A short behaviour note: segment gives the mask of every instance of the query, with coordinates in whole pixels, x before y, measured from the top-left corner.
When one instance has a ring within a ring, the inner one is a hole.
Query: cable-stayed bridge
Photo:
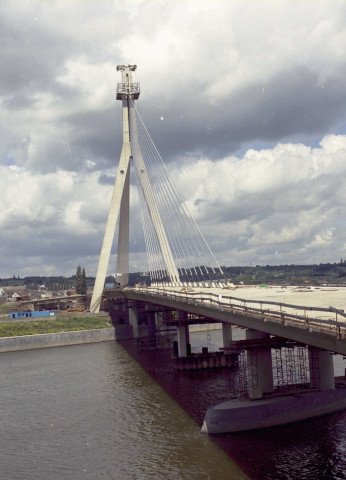
[[[98,312],[106,275],[117,222],[119,216],[119,227],[116,270],[118,280],[121,286],[126,286],[128,282],[129,262],[130,163],[134,165],[140,201],[142,221],[151,281],[151,285],[180,286],[186,285],[195,286],[202,286],[204,282],[211,281],[216,285],[224,281],[224,275],[205,239],[182,197],[179,193],[135,105],[140,93],[139,83],[133,81],[133,74],[136,69],[134,65],[116,67],[122,77],[117,89],[117,99],[122,102],[123,134],[123,144],[112,197],[97,273],[90,311]]]
[[[90,308],[91,314],[99,311],[103,299],[107,298],[107,308],[111,313],[115,326],[117,339],[136,339],[155,347],[163,327],[176,335],[174,359],[180,369],[210,368],[234,365],[234,358],[244,358],[245,379],[237,394],[245,387],[250,399],[261,399],[278,392],[292,393],[292,389],[308,388],[311,395],[316,391],[333,391],[333,409],[328,403],[315,414],[346,408],[346,400],[336,387],[331,352],[346,355],[346,327],[344,311],[333,308],[309,308],[275,302],[247,300],[226,295],[222,289],[217,293],[206,293],[204,287],[225,288],[226,282],[223,272],[175,185],[135,105],[140,93],[139,83],[133,80],[136,65],[120,65],[116,68],[122,75],[117,87],[117,99],[122,102],[123,144],[107,221]],[[129,259],[130,163],[135,169],[140,201],[142,221],[151,283],[150,289],[128,289]],[[223,345],[222,356],[204,352],[203,360],[191,354],[189,344],[189,326],[194,323],[222,323]],[[116,226],[119,220],[116,269],[119,288],[108,290],[104,288]],[[245,340],[239,343],[232,340],[232,329],[234,325],[246,330]],[[290,308],[305,310],[299,313],[290,313]],[[307,309],[316,316],[307,315]]]

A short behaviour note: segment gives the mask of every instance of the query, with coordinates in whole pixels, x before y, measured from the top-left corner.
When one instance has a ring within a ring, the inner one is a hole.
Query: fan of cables
[[[137,175],[137,182],[140,200],[142,221],[148,259],[150,276],[152,285],[164,284],[196,286],[210,284],[219,285],[220,282],[224,282],[224,275],[205,239],[177,189],[133,101],[130,99],[130,137],[133,160]]]

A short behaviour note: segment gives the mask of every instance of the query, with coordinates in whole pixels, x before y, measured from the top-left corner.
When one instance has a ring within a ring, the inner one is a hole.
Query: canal
[[[114,342],[52,348],[0,354],[1,368],[0,408],[1,412],[0,456],[1,474],[0,478],[8,480],[76,480],[85,479],[100,480],[205,479],[239,479],[246,478],[232,460],[210,439],[200,434],[198,426],[158,384],[141,367],[120,345]]]
[[[237,465],[253,480],[309,479],[340,480],[345,478],[346,464],[346,411],[289,426],[208,438],[199,431],[207,406],[222,400],[229,387],[229,375],[228,371],[174,372],[170,360],[170,352],[137,352],[133,342],[127,342],[123,345],[113,342],[96,344],[64,347],[1,354],[1,382],[0,397],[1,419],[0,453],[1,477],[7,480],[22,479],[30,480],[43,479],[57,480],[72,479],[113,479],[236,480],[246,478]],[[197,346],[205,341],[205,333],[195,333],[193,343]],[[218,342],[217,338],[208,338],[212,342]]]

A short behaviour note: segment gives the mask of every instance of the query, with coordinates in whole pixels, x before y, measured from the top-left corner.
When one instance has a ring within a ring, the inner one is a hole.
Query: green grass
[[[108,318],[103,317],[81,316],[73,316],[69,317],[58,317],[34,321],[0,323],[0,337],[5,337],[31,335],[49,333],[53,333],[73,331],[86,330],[92,329],[107,328],[111,326]]]
[[[16,311],[16,305],[12,303],[3,303],[5,304],[0,304],[0,314],[6,314],[11,312]]]

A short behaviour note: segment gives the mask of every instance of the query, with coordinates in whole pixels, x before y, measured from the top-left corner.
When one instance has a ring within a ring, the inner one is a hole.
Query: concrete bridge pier
[[[187,315],[185,311],[178,310],[177,312],[178,320],[179,324],[178,325],[177,331],[178,353],[178,357],[187,357],[190,351],[189,330],[188,323],[185,322]]]
[[[231,324],[227,323],[222,323],[222,329],[223,343],[223,347],[226,348],[230,347],[230,346],[232,339],[232,328]]]
[[[152,347],[156,347],[156,322],[155,324],[156,317],[155,312],[151,311],[147,311],[149,312],[146,312],[148,331],[149,345]]]
[[[113,302],[111,303],[111,307],[109,311],[112,317],[112,318],[116,319],[118,323],[124,323],[128,324],[128,302],[123,300],[121,301]]]
[[[130,319],[130,313],[132,302],[127,300],[121,300],[123,301],[108,302],[108,308],[109,314],[112,320],[113,325],[115,329],[115,336],[117,340],[121,340],[126,339],[133,338],[133,325],[134,319],[131,324]],[[134,315],[133,311],[131,315]]]
[[[181,357],[186,357],[188,354],[188,346],[187,348],[188,342],[188,335],[189,335],[188,331],[188,327],[187,325],[183,325],[178,327],[177,331],[178,351],[178,356]]]
[[[160,311],[155,313],[155,324],[157,328],[158,329],[162,328],[164,324],[163,315],[164,314]]]
[[[331,352],[313,347],[309,347],[309,360],[310,382],[310,388],[317,388],[323,390],[329,390],[335,388],[334,368],[333,361],[333,357]]]
[[[132,325],[133,337],[134,338],[139,338],[139,333],[138,316],[138,312],[136,308],[132,306],[129,309],[128,314],[129,312],[129,323],[131,327]]]
[[[272,364],[271,347],[263,347],[259,348],[247,349],[247,369],[248,391],[250,398],[262,398],[264,393],[270,393],[274,391],[273,377]],[[269,337],[270,335],[266,333],[250,329],[246,329],[246,340],[252,340],[261,339]]]

